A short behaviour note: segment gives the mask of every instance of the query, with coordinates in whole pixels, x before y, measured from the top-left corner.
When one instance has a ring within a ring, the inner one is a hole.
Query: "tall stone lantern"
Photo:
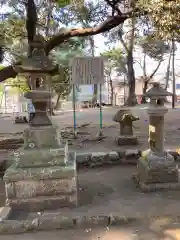
[[[158,189],[162,189],[175,188],[180,187],[179,180],[178,172],[178,168],[175,163],[174,157],[167,152],[164,148],[164,115],[169,111],[164,105],[166,97],[173,95],[162,88],[161,88],[159,84],[155,83],[153,87],[147,92],[145,96],[150,98],[150,105],[147,111],[149,118],[149,149],[143,152],[141,156],[138,161],[137,168],[137,174],[134,175],[133,178],[143,191],[153,191]]]
[[[75,153],[69,153],[67,142],[64,146],[60,140],[60,135],[59,128],[53,125],[47,115],[46,109],[52,93],[48,90],[49,84],[49,77],[56,68],[45,54],[42,38],[36,37],[33,46],[34,50],[31,58],[23,60],[23,64],[15,67],[16,71],[26,76],[32,90],[24,95],[32,100],[36,111],[35,116],[29,126],[24,132],[24,146],[15,153],[13,159],[9,159],[12,163],[5,173],[4,178],[6,193],[6,204],[15,209],[29,211],[40,211],[45,209],[77,206],[77,179],[76,160]]]
[[[50,91],[50,80],[52,73],[53,73],[58,70],[58,67],[53,64],[51,60],[46,56],[44,49],[44,41],[42,37],[40,36],[36,36],[34,42],[32,43],[31,44],[34,49],[32,53],[32,57],[30,58],[26,58],[22,63],[22,65],[16,65],[15,68],[16,71],[23,76],[25,76],[31,89],[32,90],[28,92],[23,95],[28,99],[31,99],[33,104],[35,108],[35,116],[30,123],[31,126],[47,126],[52,124],[47,114],[47,106],[51,99],[52,95]]]

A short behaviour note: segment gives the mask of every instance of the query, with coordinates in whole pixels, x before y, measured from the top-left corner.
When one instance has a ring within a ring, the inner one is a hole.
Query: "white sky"
[[[94,36],[96,48],[96,54],[99,55],[99,54],[107,49],[107,45],[106,47],[104,43],[105,38],[101,35]],[[158,79],[164,77],[166,72],[168,61],[168,54],[167,54],[159,69],[156,74],[156,76]],[[147,63],[146,61],[147,67],[147,73],[150,74],[153,72],[156,67],[158,63],[150,58],[147,58]],[[179,73],[180,71],[180,44],[177,44],[177,49],[175,59],[176,60],[175,65],[176,69],[176,73]],[[142,74],[142,70],[139,64],[137,62],[134,66],[136,77],[141,76]],[[138,60],[136,61],[140,61],[142,53],[140,49],[135,51],[134,54],[134,58]]]

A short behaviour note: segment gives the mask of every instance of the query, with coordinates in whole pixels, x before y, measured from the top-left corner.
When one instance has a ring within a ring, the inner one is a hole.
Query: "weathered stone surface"
[[[140,183],[148,184],[161,183],[169,183],[178,182],[179,180],[179,176],[178,169],[175,163],[174,163],[167,165],[160,164],[159,167],[157,164],[157,167],[153,166],[147,159],[141,158],[138,161],[137,169],[137,173],[138,177]]]
[[[14,198],[15,196],[15,189],[14,182],[9,182],[11,183],[6,183],[5,186],[6,196],[9,198]]]
[[[37,218],[36,218],[32,220],[27,220],[23,221],[23,224],[24,232],[26,232],[38,230],[39,223],[39,219]]]
[[[9,221],[4,221],[0,223],[0,233],[3,234],[13,234],[26,232],[25,231],[23,222],[14,220],[7,220]]]
[[[44,127],[32,128],[34,127],[29,128],[24,131],[24,148],[57,148],[61,145],[60,138],[60,133],[58,127],[52,126],[46,126],[48,127]]]
[[[13,208],[21,210],[39,211],[44,209],[65,207],[69,207],[77,206],[78,202],[77,185],[76,158],[75,152],[68,154],[68,160],[65,166],[36,167],[26,168],[18,167],[16,162],[9,167],[5,173],[4,178],[6,191],[7,205]]]
[[[57,209],[63,207],[71,207],[69,208],[77,207],[78,200],[74,198],[73,201],[70,201],[70,196],[68,195],[63,195],[59,196],[40,196],[32,198],[22,198],[8,199],[6,202],[7,206],[8,206],[15,210],[28,211],[33,211],[31,212],[38,211],[43,211],[46,209]]]
[[[116,139],[116,143],[120,146],[125,145],[137,145],[138,143],[137,137],[135,136],[131,136],[125,135],[127,136],[120,135],[122,136],[118,136]]]
[[[91,160],[92,153],[77,153],[76,159],[78,163],[79,164],[83,163],[85,166],[86,164],[89,165],[89,163]]]
[[[159,190],[180,190],[180,182],[174,182],[158,183],[153,183],[149,184],[145,183],[139,181],[139,176],[136,174],[135,173],[132,177],[133,180],[138,187],[144,192],[153,192]]]
[[[115,151],[113,151],[109,153],[109,161],[111,162],[115,162],[119,160],[119,154]]]
[[[68,156],[65,152],[63,148],[55,148],[57,149],[52,148],[50,149],[41,149],[37,151],[37,149],[33,149],[29,150],[30,149],[21,150],[20,154],[19,155],[19,159],[17,165],[17,167],[27,168],[34,167],[41,167],[54,166],[58,165],[61,166],[65,166],[65,159],[69,157]]]
[[[102,165],[104,163],[109,161],[109,154],[104,152],[99,152],[95,153],[92,153],[91,158],[91,166],[95,165],[93,166]]]
[[[125,157],[121,160],[125,163],[132,164],[137,164],[138,160],[141,155],[141,151],[137,150],[126,150],[125,153]]]
[[[46,216],[42,215],[39,221],[39,222],[38,230],[47,230],[52,229],[50,230],[57,229],[65,229],[72,228],[76,227],[75,223],[72,218],[64,217],[62,215],[58,214],[50,214],[50,216]]]
[[[109,222],[108,226],[112,226],[116,225],[120,226],[118,225],[123,225],[131,223],[134,223],[138,221],[138,218],[137,217],[133,217],[129,218],[131,217],[126,218],[126,217],[123,218],[119,216],[115,216],[111,215],[109,218]]]
[[[15,191],[17,199],[18,198],[26,198],[40,196],[54,195],[65,194],[69,194],[77,191],[76,180],[75,176],[71,179],[62,179],[50,180],[30,181],[21,181],[14,183]],[[10,197],[8,194],[8,198],[11,198],[12,194]]]
[[[78,207],[78,188],[77,191],[75,191],[71,194],[68,196],[68,200],[71,206],[72,205]]]
[[[45,168],[23,168],[25,169],[20,168],[16,168],[16,166],[17,165],[13,164],[6,170],[4,177],[3,178],[6,183],[11,182],[19,181],[24,180],[36,180],[55,179],[62,179],[66,178],[67,179],[71,179],[75,174],[75,168],[71,166],[62,167],[58,166],[54,166]]]
[[[82,228],[86,227],[84,228],[99,226],[108,226],[109,222],[109,217],[107,216],[93,216],[89,217],[87,216],[83,216],[85,217],[80,217],[78,218],[77,216],[76,221],[77,228],[78,227],[84,227]]]
[[[11,210],[12,210],[10,207],[6,206],[5,207],[1,207],[0,210],[0,221],[8,219],[9,215],[11,214]]]

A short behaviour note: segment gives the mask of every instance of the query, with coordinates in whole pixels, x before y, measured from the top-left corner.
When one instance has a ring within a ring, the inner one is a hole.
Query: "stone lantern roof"
[[[159,83],[153,83],[153,87],[148,91],[144,94],[144,96],[149,97],[155,97],[159,98],[158,97],[162,98],[163,97],[170,96],[174,95],[172,93],[165,90],[161,87]]]
[[[14,66],[15,70],[19,73],[27,73],[25,72],[34,73],[43,73],[52,74],[58,71],[58,66],[53,64],[53,62],[46,56],[44,48],[44,40],[42,36],[37,35],[34,40],[34,42],[29,45],[34,48],[33,53],[32,51],[32,56],[31,58],[27,58],[23,60],[21,65],[16,65]]]

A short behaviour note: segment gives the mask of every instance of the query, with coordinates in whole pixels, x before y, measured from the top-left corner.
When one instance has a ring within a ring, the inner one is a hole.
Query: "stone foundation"
[[[11,160],[12,163],[6,171],[3,180],[4,178],[6,193],[6,204],[10,207],[21,210],[40,211],[45,209],[77,206],[78,202],[77,193],[77,178],[76,155],[75,153],[69,153],[67,143],[63,146],[60,141],[60,136],[58,132],[58,128],[54,126],[49,126],[47,127],[29,128],[24,131],[24,147],[17,150],[14,154],[14,159]]]
[[[68,207],[77,206],[78,202],[77,197],[77,186],[76,163],[75,153],[69,153],[69,159],[66,166],[49,166],[45,167],[25,168],[19,168],[15,163],[10,166],[5,173],[4,177],[7,200],[7,205],[13,208],[21,210],[26,209],[33,211],[40,211],[47,208],[53,208]]]
[[[158,155],[158,154],[151,151],[148,151],[146,157],[140,157],[138,161],[137,168],[137,174],[133,175],[133,179],[143,191],[152,191],[160,189],[176,188],[180,188],[179,175],[178,167],[177,166],[174,161],[174,157],[169,154],[165,152]]]
[[[116,140],[117,145],[121,146],[124,145],[136,145],[138,144],[138,140],[137,137],[132,135],[133,136],[129,135],[131,136],[125,135],[121,135],[117,137]]]

